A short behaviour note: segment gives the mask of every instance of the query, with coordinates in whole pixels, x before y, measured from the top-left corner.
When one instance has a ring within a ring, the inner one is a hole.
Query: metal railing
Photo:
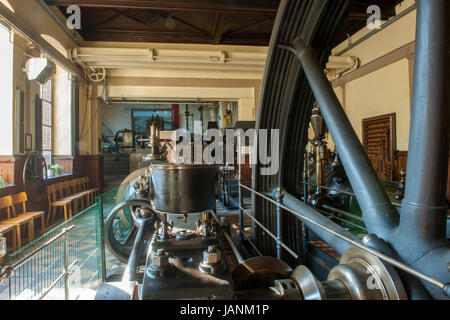
[[[94,205],[61,224],[8,257],[9,262],[3,274],[7,276],[8,296],[10,300],[39,300],[44,299],[59,300],[78,299],[102,283],[104,279],[104,250],[102,240],[103,229],[102,208],[102,201],[97,201]]]
[[[273,204],[277,207],[277,215],[281,210],[281,209],[292,214],[301,220],[309,223],[324,230],[338,238],[347,242],[354,246],[359,248],[398,268],[442,290],[446,296],[450,294],[450,283],[444,283],[417,270],[371,247],[367,246],[362,243],[349,238],[306,216],[283,205],[281,201],[273,199],[266,195],[244,185],[239,182],[239,192],[241,195],[241,189],[243,188],[249,191],[253,194]],[[277,246],[281,246],[283,248],[293,256],[297,258],[298,255],[284,244],[280,239],[280,235],[275,235],[266,228],[249,212],[241,206],[239,209],[239,215],[245,214],[251,218],[262,230],[277,242]],[[241,234],[244,231],[240,230]]]
[[[69,300],[69,290],[68,281],[71,269],[79,262],[76,259],[69,267],[68,262],[68,233],[75,227],[73,226],[65,229],[59,234],[47,242],[42,246],[32,252],[31,254],[15,263],[14,265],[6,267],[2,272],[2,278],[6,277],[10,278],[17,270],[46,248],[54,243],[63,237],[64,239],[64,270],[51,285],[42,292],[38,298],[39,301],[46,297],[49,292],[64,278],[64,294],[65,300]]]

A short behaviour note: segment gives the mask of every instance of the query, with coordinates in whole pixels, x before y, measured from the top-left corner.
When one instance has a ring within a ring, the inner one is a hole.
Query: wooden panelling
[[[0,197],[1,197],[17,193],[17,187],[14,185],[10,185],[12,186],[3,187],[5,188],[0,188]]]
[[[101,191],[103,187],[104,170],[103,172],[103,156],[100,155],[96,156],[84,156],[79,156],[74,159],[73,164],[73,170],[74,176],[78,177],[89,176],[90,185],[91,187],[100,188]]]
[[[66,174],[61,176],[48,179],[48,184],[50,185],[77,178],[89,176],[90,186],[102,189],[103,185],[103,156],[79,156],[75,158],[65,156],[67,157],[56,157],[56,163],[65,163],[69,166],[72,165],[73,170],[73,174]],[[0,171],[7,173],[9,178],[8,182],[15,185],[0,189],[0,196],[8,195],[22,192],[24,191],[22,179],[22,174],[26,156],[13,156],[9,157],[0,157]],[[29,203],[30,210],[37,211],[48,211],[48,201],[46,196],[45,198],[38,202]]]

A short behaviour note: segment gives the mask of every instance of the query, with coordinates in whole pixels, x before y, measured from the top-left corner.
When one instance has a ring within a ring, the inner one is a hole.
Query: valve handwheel
[[[47,173],[47,167],[45,159],[41,153],[37,152],[31,152],[28,156],[25,162],[23,172],[23,183],[25,191],[29,200],[34,201],[39,201],[43,199],[45,195],[48,176]]]

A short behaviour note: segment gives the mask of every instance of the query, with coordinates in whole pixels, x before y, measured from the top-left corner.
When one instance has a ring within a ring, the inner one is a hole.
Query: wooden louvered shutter
[[[396,149],[396,113],[371,118],[363,119],[362,123],[363,137],[363,145],[380,180],[393,181],[395,177],[394,164],[394,156]]]

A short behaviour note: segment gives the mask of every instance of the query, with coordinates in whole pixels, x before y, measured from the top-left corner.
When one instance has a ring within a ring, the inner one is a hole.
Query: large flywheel
[[[144,200],[127,200],[120,203],[113,208],[107,218],[105,225],[105,241],[108,248],[114,256],[122,262],[127,263],[133,248],[137,233],[138,228],[135,224],[136,217],[135,214],[135,208],[139,207],[151,209],[151,203]],[[155,213],[151,218],[154,220],[151,226],[157,221],[158,217]]]
[[[34,201],[38,201],[42,200],[45,196],[48,177],[47,172],[47,165],[45,159],[41,153],[37,152],[33,152],[28,155],[24,165],[23,172],[23,183],[25,191],[29,200]]]
[[[289,193],[298,195],[302,193],[301,179],[303,171],[304,153],[308,139],[308,131],[313,105],[315,100],[305,75],[297,58],[290,52],[280,47],[281,44],[291,44],[297,37],[301,37],[316,49],[320,60],[323,65],[328,57],[335,32],[345,17],[345,12],[352,1],[316,1],[312,0],[302,1],[287,0],[281,2],[270,47],[268,64],[263,84],[263,88],[257,120],[257,129],[280,129],[280,170],[278,175],[271,176],[253,175],[253,187],[257,190],[269,192],[280,185]],[[297,252],[301,252],[301,241],[298,237],[301,232],[301,224],[295,217],[288,215],[285,218],[283,238],[288,246]],[[257,197],[255,201],[255,210],[258,220],[275,232],[273,213],[276,207]],[[269,241],[257,227],[256,241],[265,255],[276,255],[276,243]],[[260,166],[256,165],[256,172],[260,171]],[[299,261],[289,261],[294,265]]]

